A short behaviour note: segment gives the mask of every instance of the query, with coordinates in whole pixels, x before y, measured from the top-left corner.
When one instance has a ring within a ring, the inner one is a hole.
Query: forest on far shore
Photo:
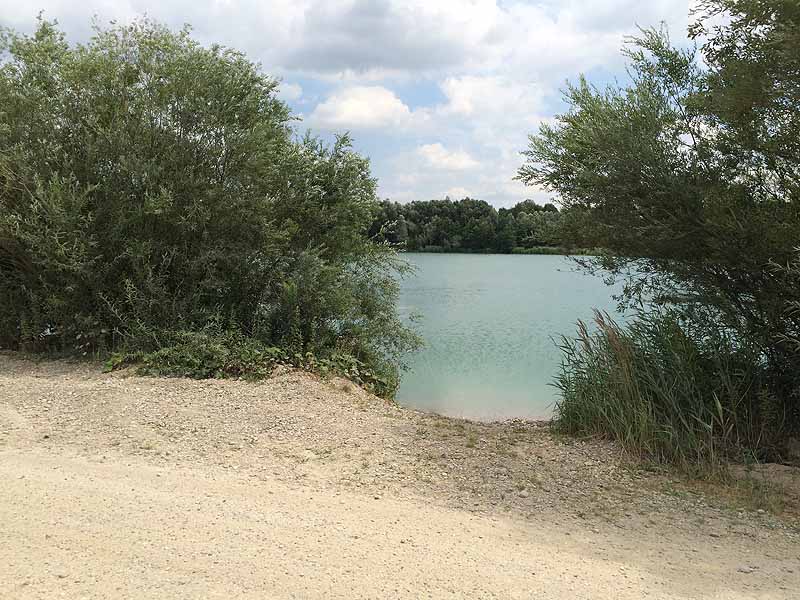
[[[399,245],[405,250],[423,252],[523,253],[563,253],[575,251],[569,233],[577,227],[579,214],[561,211],[552,203],[541,205],[527,199],[511,208],[497,209],[485,201],[467,197],[456,201],[446,198],[442,200],[417,201],[406,204],[383,200],[369,231],[370,238]]]

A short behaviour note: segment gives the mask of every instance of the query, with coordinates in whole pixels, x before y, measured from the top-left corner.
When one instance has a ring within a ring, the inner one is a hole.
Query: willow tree
[[[518,179],[558,192],[562,203],[589,216],[579,232],[581,245],[608,249],[593,265],[627,279],[627,300],[645,299],[678,314],[686,333],[701,341],[722,331],[731,339],[731,352],[747,348],[759,369],[758,381],[753,381],[748,402],[778,404],[774,427],[785,433],[800,427],[800,356],[794,343],[800,331],[799,291],[793,264],[800,241],[800,3],[786,0],[711,0],[701,3],[690,33],[698,45],[689,49],[674,47],[665,30],[645,30],[625,47],[631,83],[598,89],[581,79],[564,93],[570,109],[532,136]]]
[[[390,274],[397,261],[389,249],[372,243],[365,234],[378,204],[368,161],[352,151],[347,136],[329,146],[312,137],[297,137],[290,111],[276,96],[278,82],[240,52],[216,45],[206,47],[193,40],[188,29],[176,33],[149,20],[97,29],[88,44],[70,45],[55,24],[41,20],[33,36],[4,31],[0,49],[0,344],[37,351],[87,352],[125,347],[149,352],[170,345],[181,332],[223,332],[287,349],[293,355],[342,353],[394,378],[397,355],[413,340],[397,318],[394,305],[397,287]]]

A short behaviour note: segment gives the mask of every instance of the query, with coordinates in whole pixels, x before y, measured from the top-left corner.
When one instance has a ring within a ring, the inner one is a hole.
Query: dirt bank
[[[537,424],[475,424],[406,410],[379,400],[344,382],[324,382],[293,372],[259,384],[141,378],[122,373],[104,375],[93,366],[50,362],[37,364],[6,353],[0,357],[0,598],[230,598],[492,597],[503,598],[793,598],[800,587],[800,536],[791,516],[736,509],[656,474],[631,467],[612,445],[559,439]]]

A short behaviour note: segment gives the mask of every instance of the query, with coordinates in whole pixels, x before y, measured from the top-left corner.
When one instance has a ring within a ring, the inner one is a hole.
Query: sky
[[[381,197],[402,202],[464,196],[483,199],[498,207],[508,207],[528,198],[544,204],[551,196],[544,190],[527,187],[512,179],[522,162],[528,136],[564,109],[561,92],[567,80],[575,81],[581,73],[598,86],[625,78],[624,60],[619,53],[626,37],[636,33],[638,26],[666,25],[676,43],[686,38],[690,0],[117,0],[0,0],[0,25],[31,33],[39,12],[58,22],[71,41],[85,42],[91,34],[91,20],[127,22],[145,14],[176,29],[190,23],[194,37],[205,44],[218,43],[244,51],[269,74],[281,79],[280,95],[303,120],[297,125],[330,140],[338,133],[350,132],[357,151],[369,157]]]

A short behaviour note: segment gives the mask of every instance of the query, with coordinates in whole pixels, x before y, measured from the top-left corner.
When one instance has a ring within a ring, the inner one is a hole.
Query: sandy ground
[[[0,598],[653,598],[800,598],[800,533],[793,519],[733,507],[685,489],[667,476],[634,468],[612,445],[559,439],[536,423],[476,424],[401,409],[340,381],[324,382],[303,374],[288,373],[259,384],[138,378],[126,373],[100,374],[96,366],[49,362],[39,364],[8,354],[0,358]]]

